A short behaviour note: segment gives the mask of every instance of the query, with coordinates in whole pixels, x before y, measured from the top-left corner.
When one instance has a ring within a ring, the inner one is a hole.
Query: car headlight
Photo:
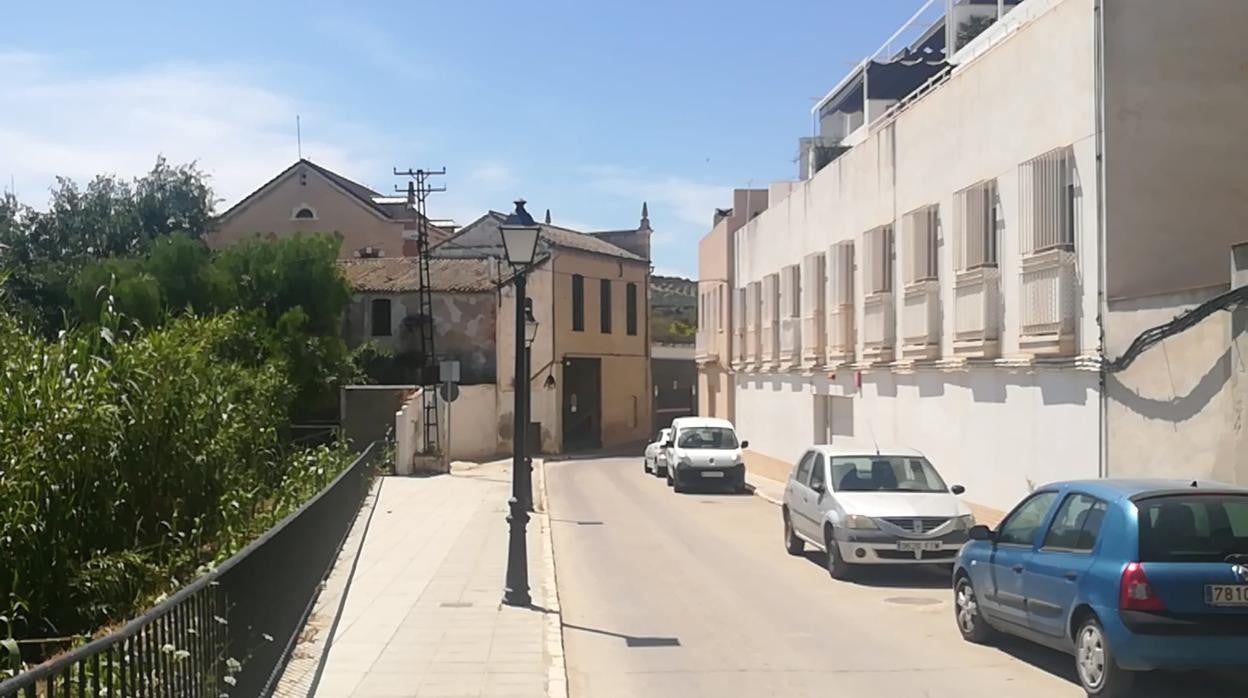
[[[691,458],[687,457],[681,457],[679,461],[680,465],[688,467],[688,466],[692,466],[692,462]]]
[[[850,529],[869,530],[879,529],[877,525],[871,517],[860,515],[848,515],[845,519],[845,526]]]
[[[954,518],[955,530],[968,530],[975,525],[974,515],[962,515]]]

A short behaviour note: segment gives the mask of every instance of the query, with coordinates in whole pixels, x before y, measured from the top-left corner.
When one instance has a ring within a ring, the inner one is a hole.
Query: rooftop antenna
[[[301,120],[300,115],[296,114],[296,119],[297,143],[298,156],[301,161],[302,159],[301,131]]]

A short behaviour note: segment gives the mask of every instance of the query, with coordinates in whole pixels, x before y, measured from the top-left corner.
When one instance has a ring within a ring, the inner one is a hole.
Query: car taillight
[[[1160,611],[1165,610],[1165,605],[1152,589],[1142,564],[1137,562],[1131,562],[1126,567],[1121,578],[1120,597],[1120,609],[1124,610],[1147,611]]]

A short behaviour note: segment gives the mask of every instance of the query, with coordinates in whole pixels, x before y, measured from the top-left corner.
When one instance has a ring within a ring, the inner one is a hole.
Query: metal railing
[[[0,698],[42,698],[102,696],[149,698],[238,696],[247,698],[270,695],[309,613],[320,586],[332,566],[370,486],[375,465],[382,451],[382,442],[375,442],[316,496],[234,556],[117,630],[0,683]]]

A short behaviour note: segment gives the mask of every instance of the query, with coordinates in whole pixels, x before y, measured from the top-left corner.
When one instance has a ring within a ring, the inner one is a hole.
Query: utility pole
[[[431,292],[429,252],[429,219],[427,215],[426,201],[430,193],[447,191],[445,186],[431,186],[429,182],[430,177],[446,175],[446,170],[444,166],[438,170],[410,169],[400,171],[397,167],[392,171],[396,177],[408,177],[405,187],[396,186],[395,191],[407,194],[407,207],[416,213],[417,237],[417,251],[419,267],[418,313],[416,326],[419,363],[418,384],[422,386],[422,416],[424,427],[425,444],[424,453],[428,455],[438,454],[440,449],[438,429],[438,406],[437,387],[439,380],[439,366],[434,343],[434,323]]]

